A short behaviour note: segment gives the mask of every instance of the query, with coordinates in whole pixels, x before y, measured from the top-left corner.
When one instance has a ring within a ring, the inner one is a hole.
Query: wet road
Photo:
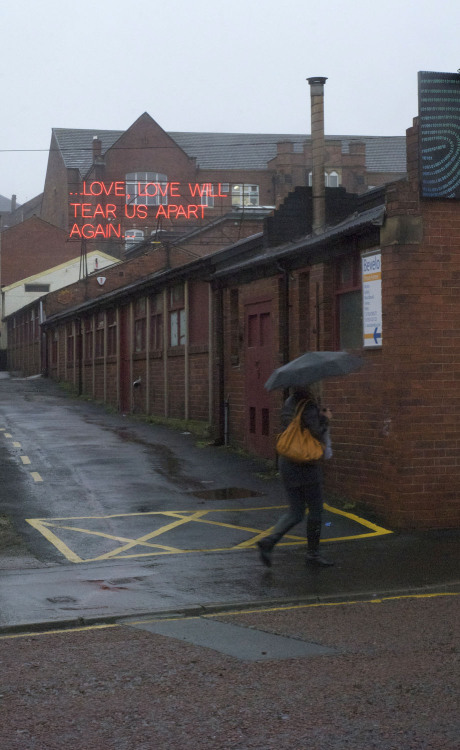
[[[458,581],[458,537],[453,533],[403,537],[356,516],[329,507],[324,517],[323,538],[337,565],[328,571],[306,570],[304,563],[303,525],[296,528],[276,550],[274,567],[268,571],[259,564],[255,543],[275,521],[285,504],[279,480],[268,473],[266,465],[199,441],[193,436],[106,412],[101,406],[71,398],[47,380],[0,379],[0,458],[1,464],[0,513],[9,516],[27,544],[29,553],[16,561],[0,557],[0,627],[144,613],[219,607],[238,604],[340,597],[355,594],[452,585]]]

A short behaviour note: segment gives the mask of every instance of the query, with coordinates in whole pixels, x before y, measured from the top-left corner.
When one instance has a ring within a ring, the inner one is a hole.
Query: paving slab
[[[336,649],[305,641],[269,633],[259,630],[207,619],[202,617],[194,618],[154,621],[127,625],[130,627],[165,636],[204,647],[235,657],[244,661],[262,661],[321,656],[338,653]]]

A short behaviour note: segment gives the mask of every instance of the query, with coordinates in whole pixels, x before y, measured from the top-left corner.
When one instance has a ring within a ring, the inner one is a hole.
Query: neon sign
[[[73,222],[69,235],[69,239],[98,239],[123,238],[122,219],[151,219],[153,224],[162,218],[173,221],[178,219],[191,220],[204,218],[209,199],[226,198],[228,193],[222,192],[222,184],[201,183],[157,182],[138,182],[136,195],[131,195],[127,189],[128,182],[123,181],[114,181],[107,183],[100,181],[83,182],[82,190],[78,193],[70,193],[71,199],[69,206],[71,218]],[[178,199],[183,202],[170,202],[170,199]],[[132,191],[133,182],[128,183]],[[139,198],[143,201],[137,204]]]

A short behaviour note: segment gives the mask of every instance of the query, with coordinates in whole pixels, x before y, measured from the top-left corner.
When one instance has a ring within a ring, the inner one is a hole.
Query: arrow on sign
[[[378,333],[378,327],[376,327],[374,331],[373,338],[374,336],[374,341],[377,345],[379,343],[378,340],[382,338],[382,333]]]

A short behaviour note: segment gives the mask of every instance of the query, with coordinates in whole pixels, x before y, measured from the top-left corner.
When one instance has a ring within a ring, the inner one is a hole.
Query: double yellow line
[[[143,625],[154,622],[164,621],[203,619],[217,617],[237,616],[251,614],[263,614],[324,607],[336,607],[369,604],[381,604],[403,600],[432,599],[442,597],[458,597],[460,592],[436,592],[434,593],[412,594],[404,594],[366,599],[355,599],[346,601],[324,602],[283,605],[279,606],[229,610],[222,610],[212,613],[206,613],[188,616],[183,614],[171,615],[171,617],[153,617],[140,619],[135,621],[131,620],[122,622],[73,627],[36,632],[32,631],[20,633],[0,635],[0,640],[61,634],[72,634],[78,632],[91,631]]]

